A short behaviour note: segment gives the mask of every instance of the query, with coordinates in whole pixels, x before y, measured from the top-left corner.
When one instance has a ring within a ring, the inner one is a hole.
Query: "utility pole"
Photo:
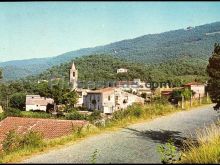
[[[207,91],[206,98],[207,104],[209,100],[209,95]]]
[[[184,96],[182,94],[182,101],[181,108],[184,109],[185,109],[184,104]]]
[[[201,97],[199,92],[199,103],[201,106]]]
[[[190,94],[190,107],[192,107],[192,91]]]

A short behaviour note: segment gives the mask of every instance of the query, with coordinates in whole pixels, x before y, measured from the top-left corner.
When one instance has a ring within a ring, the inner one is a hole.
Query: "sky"
[[[63,53],[83,48],[92,47],[108,44],[117,41],[134,38],[142,35],[159,33],[171,30],[180,29],[190,26],[195,26],[220,21],[220,2],[69,2],[0,2],[0,61],[19,60],[24,59],[50,57],[59,55]]]

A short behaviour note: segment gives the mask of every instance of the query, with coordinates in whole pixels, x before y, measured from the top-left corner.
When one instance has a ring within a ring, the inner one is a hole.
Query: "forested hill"
[[[131,62],[127,60],[121,60],[120,58],[109,55],[103,54],[98,55],[93,55],[81,57],[74,60],[75,65],[79,72],[79,80],[84,81],[97,81],[120,80],[132,80],[135,78],[139,78],[145,81],[166,81],[171,80],[169,81],[175,82],[182,83],[195,80],[195,78],[200,81],[206,81],[206,76],[205,72],[206,62],[200,60],[200,63],[196,60],[188,61],[187,58],[183,58],[168,60],[165,62],[159,62],[156,64],[145,65],[141,63],[137,63]],[[37,81],[38,80],[48,80],[51,78],[65,78],[68,82],[69,78],[69,71],[72,64],[72,59],[70,62],[64,63],[58,66],[55,66],[45,71],[37,76],[28,77],[28,79]],[[117,74],[117,68],[127,68],[129,72]]]
[[[211,54],[215,42],[220,42],[220,22],[213,23],[187,29],[183,29],[166,32],[158,34],[152,34],[146,35],[132,39],[125,40],[109,44],[104,46],[100,46],[92,48],[87,48],[69,52],[63,54],[52,58],[36,59],[27,60],[15,61],[0,63],[0,67],[3,67],[4,75],[5,79],[12,79],[24,77],[30,75],[36,75],[55,65],[70,61],[77,57],[94,54],[107,54],[134,62],[146,64],[156,64],[159,62],[168,63],[166,62],[174,59],[176,60],[181,59],[188,58],[187,62],[191,60],[195,62],[196,61],[203,63],[208,60],[208,58]]]

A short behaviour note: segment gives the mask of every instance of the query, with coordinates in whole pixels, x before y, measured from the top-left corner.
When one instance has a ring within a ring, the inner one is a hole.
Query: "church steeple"
[[[76,70],[74,62],[73,61],[72,68],[70,69],[75,70]]]
[[[75,66],[74,61],[70,70],[70,84],[72,84],[72,88],[73,90],[77,88],[78,75],[78,71]]]

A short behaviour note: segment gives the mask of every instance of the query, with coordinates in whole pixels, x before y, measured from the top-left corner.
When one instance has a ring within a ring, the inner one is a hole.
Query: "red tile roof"
[[[0,124],[0,143],[4,140],[5,136],[5,134],[9,132],[10,130],[14,130],[18,133],[20,134],[24,134],[29,131],[31,130],[33,131],[42,133],[44,139],[51,139],[71,134],[73,131],[73,129],[84,125],[88,123],[87,121],[79,120],[67,120],[47,119],[31,118],[13,117],[7,117],[7,118],[1,121]]]

